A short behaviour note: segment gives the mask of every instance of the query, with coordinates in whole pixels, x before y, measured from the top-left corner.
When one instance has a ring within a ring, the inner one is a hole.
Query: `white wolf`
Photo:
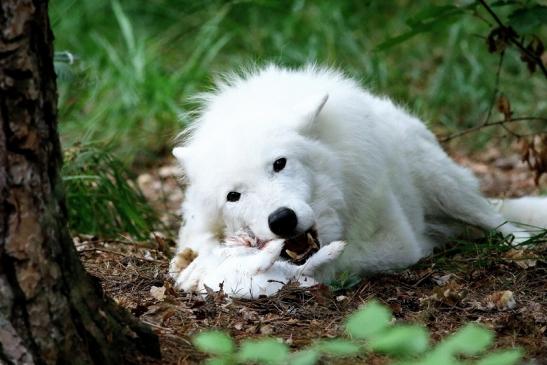
[[[178,287],[184,290],[201,290],[207,285],[217,289],[221,281],[225,281],[224,290],[233,295],[251,297],[261,294],[270,295],[280,288],[279,281],[298,280],[302,274],[328,283],[339,270],[361,274],[397,269],[413,264],[468,225],[516,236],[519,243],[530,236],[509,222],[499,211],[516,221],[526,217],[526,224],[547,226],[547,200],[539,198],[518,202],[508,201],[498,210],[480,195],[477,181],[469,171],[455,164],[442,149],[433,135],[421,121],[386,98],[372,95],[338,71],[310,66],[296,71],[271,65],[242,75],[232,75],[217,82],[215,91],[201,95],[202,109],[185,136],[184,143],[172,151],[184,169],[188,184],[182,210],[184,220],[179,237],[178,252],[191,248],[199,255],[187,268],[181,268],[177,257],[172,261],[170,269]],[[315,263],[312,256],[302,269],[280,256],[287,256],[299,264],[316,251],[318,243],[322,248]],[[327,244],[341,239],[348,243],[345,248],[338,241],[331,249]],[[252,283],[253,276],[261,283],[257,289]]]

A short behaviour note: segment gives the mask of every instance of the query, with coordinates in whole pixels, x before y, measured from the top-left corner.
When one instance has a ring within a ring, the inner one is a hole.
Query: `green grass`
[[[112,156],[104,146],[84,145],[77,145],[65,150],[64,156],[65,162],[62,173],[65,189],[70,229],[73,233],[97,235],[102,238],[127,235],[131,238],[139,240],[146,240],[154,229],[158,229],[160,225],[157,214],[149,205],[121,161]]]
[[[494,230],[490,231],[484,231],[484,236],[479,239],[460,239],[443,248],[428,258],[428,261],[432,260],[437,268],[454,269],[460,266],[471,266],[476,269],[483,269],[492,267],[498,264],[505,259],[504,254],[516,248],[521,249],[530,249],[534,251],[531,258],[525,255],[520,259],[534,258],[538,260],[543,260],[547,259],[544,254],[545,250],[540,250],[547,242],[547,231],[536,227],[531,227],[522,226],[522,230],[531,233],[532,237],[522,243],[516,244],[513,243],[514,236],[505,236],[501,233]],[[424,263],[420,262],[415,267],[429,267],[429,262]]]
[[[418,114],[439,134],[453,133],[482,122],[491,101],[498,57],[488,53],[484,37],[489,33],[490,25],[469,15],[450,19],[427,33],[419,34],[388,49],[378,51],[378,44],[409,31],[413,20],[432,4],[426,0],[365,1],[209,0],[97,0],[91,1],[57,0],[50,3],[50,16],[55,34],[56,64],[59,77],[59,105],[61,138],[65,146],[82,145],[96,146],[81,157],[68,158],[65,166],[72,226],[79,232],[109,233],[126,231],[135,234],[153,229],[142,220],[152,215],[138,198],[136,212],[126,211],[131,185],[106,187],[116,173],[125,174],[125,166],[138,167],[158,160],[170,151],[174,138],[190,121],[189,114],[196,107],[188,98],[197,92],[209,89],[214,74],[248,65],[274,62],[289,66],[299,66],[309,62],[339,67],[377,93],[388,95]],[[506,53],[499,89],[510,99],[515,114],[543,116],[547,113],[546,82],[541,74],[530,75],[515,52],[511,50]],[[101,205],[106,220],[93,222],[99,192],[90,179],[72,179],[81,172],[73,172],[85,166],[85,175],[96,176],[102,174],[100,163],[82,164],[91,154],[99,154],[106,144],[108,161],[116,161],[114,170],[107,169],[101,179],[104,184],[102,200],[122,200],[113,207]],[[496,133],[505,133],[500,129],[493,128],[460,138],[460,147],[479,148]],[[502,17],[507,17],[509,6],[496,9]],[[545,24],[540,32],[545,40],[547,34]],[[434,5],[453,4],[449,0]]]
[[[62,138],[66,145],[79,141],[109,141],[123,161],[140,163],[153,160],[170,149],[173,137],[189,122],[188,113],[195,107],[187,100],[193,93],[210,88],[212,75],[253,63],[275,62],[291,66],[312,62],[340,67],[376,92],[389,95],[419,114],[438,132],[453,132],[480,123],[490,102],[498,59],[487,51],[484,38],[490,26],[476,18],[465,16],[428,34],[420,34],[394,47],[377,53],[376,47],[387,39],[405,32],[409,29],[405,21],[431,3],[425,0],[369,1],[358,2],[322,0],[310,1],[288,1],[266,0],[247,1],[193,0],[114,1],[100,0],[90,1],[58,0],[51,3],[51,17],[56,39],[56,51],[70,51],[79,58],[70,70],[73,74],[60,80],[60,114]],[[507,52],[500,84],[502,92],[509,97],[517,114],[545,115],[547,111],[546,82],[538,72],[531,77],[514,52]],[[479,146],[491,137],[491,131],[464,138],[473,146]]]

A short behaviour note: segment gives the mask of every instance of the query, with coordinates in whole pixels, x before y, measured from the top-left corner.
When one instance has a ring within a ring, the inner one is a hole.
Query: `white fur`
[[[178,250],[189,247],[200,253],[194,267],[201,265],[206,269],[195,271],[202,272],[214,268],[208,262],[218,262],[220,255],[216,250],[224,238],[243,230],[250,231],[263,242],[279,238],[268,228],[268,215],[279,207],[289,207],[297,213],[298,231],[303,232],[315,224],[322,245],[343,239],[349,243],[341,256],[329,265],[324,265],[315,275],[316,279],[329,282],[337,272],[344,270],[360,274],[397,269],[413,264],[451,236],[458,234],[466,224],[516,235],[520,241],[529,238],[502,216],[480,195],[476,178],[467,170],[455,164],[441,148],[433,135],[421,121],[386,98],[374,96],[338,71],[313,67],[295,70],[270,66],[241,76],[233,75],[218,83],[215,91],[201,96],[202,110],[181,146],[174,149],[174,154],[182,165],[189,183],[182,209],[185,221],[181,229]],[[216,268],[216,280],[223,278],[225,282],[236,282],[241,275],[233,266],[227,265]],[[190,279],[187,269],[174,275],[180,288],[192,288],[200,281],[199,274]],[[287,158],[286,168],[276,174],[272,169],[272,162],[281,157]],[[226,195],[231,191],[242,193],[238,202],[226,202]],[[538,203],[535,207],[545,219],[547,205]],[[273,284],[263,290],[265,294],[273,294],[280,286]],[[248,293],[245,286],[240,292]]]
[[[185,291],[193,291],[203,294],[207,293],[206,286],[216,291],[222,289],[227,295],[251,299],[264,295],[268,296],[274,294],[286,284],[290,282],[297,282],[304,287],[312,286],[318,283],[312,276],[318,268],[335,259],[339,256],[346,244],[342,241],[333,242],[323,247],[302,265],[298,266],[278,259],[285,240],[272,240],[262,249],[239,245],[235,246],[219,245],[208,255],[200,255],[176,278],[176,286]]]
[[[490,199],[491,203],[495,206],[496,210],[502,214],[508,221],[513,222],[518,225],[520,223],[526,225],[528,230],[533,231],[547,227],[547,197],[522,197],[522,198],[499,200],[501,199]]]

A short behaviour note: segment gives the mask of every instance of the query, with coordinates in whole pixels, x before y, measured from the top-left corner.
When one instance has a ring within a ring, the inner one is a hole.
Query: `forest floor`
[[[523,256],[518,252],[492,247],[482,242],[459,244],[453,243],[413,267],[398,273],[378,275],[364,279],[347,289],[343,284],[335,291],[326,286],[303,289],[289,286],[273,297],[250,300],[230,300],[220,293],[212,293],[205,298],[175,290],[167,274],[168,259],[174,243],[165,235],[159,235],[144,245],[125,240],[105,241],[92,237],[78,236],[73,239],[88,272],[99,279],[106,292],[118,303],[153,328],[160,337],[163,359],[158,362],[142,360],[151,364],[192,364],[201,362],[206,356],[192,347],[191,337],[202,330],[214,328],[226,330],[238,341],[247,337],[272,336],[280,338],[294,348],[301,348],[320,338],[341,336],[344,319],[364,302],[375,298],[391,308],[397,320],[423,323],[428,327],[434,340],[439,340],[469,321],[480,323],[496,331],[496,347],[521,346],[536,364],[547,364],[547,243],[537,245]],[[534,184],[533,174],[521,162],[517,153],[502,157],[497,148],[489,148],[478,156],[467,158],[456,153],[452,156],[460,163],[472,169],[480,178],[483,192],[489,196],[519,196],[538,193],[540,188]],[[177,167],[167,165],[139,176],[139,184],[147,196],[164,213],[163,220],[171,237],[179,219],[176,214],[183,195],[176,177]],[[387,364],[383,357],[367,357],[366,364]],[[345,361],[338,359],[336,363],[355,363],[355,359]],[[547,183],[545,176],[540,185],[544,190]]]

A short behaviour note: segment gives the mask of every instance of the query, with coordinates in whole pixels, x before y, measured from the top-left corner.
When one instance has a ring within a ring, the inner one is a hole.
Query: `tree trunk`
[[[35,0],[0,0],[0,364],[110,364],[128,361],[139,361],[136,354],[128,360],[127,354],[143,353],[159,356],[158,340],[148,327],[143,326],[104,295],[97,281],[88,276],[82,266],[67,230],[62,183],[59,173],[62,161],[60,144],[57,132],[56,85],[53,64],[52,34],[47,14],[47,1]]]

